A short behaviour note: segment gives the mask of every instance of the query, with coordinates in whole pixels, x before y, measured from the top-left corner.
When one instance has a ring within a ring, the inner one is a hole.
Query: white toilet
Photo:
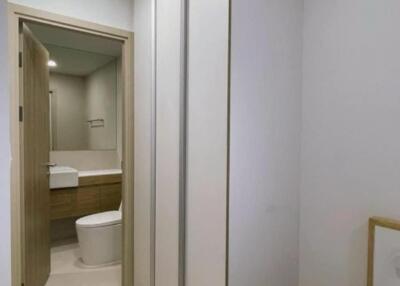
[[[81,218],[76,221],[76,227],[83,263],[88,266],[95,267],[117,263],[121,261],[122,235],[122,215],[121,208],[117,211],[109,211],[86,216]]]

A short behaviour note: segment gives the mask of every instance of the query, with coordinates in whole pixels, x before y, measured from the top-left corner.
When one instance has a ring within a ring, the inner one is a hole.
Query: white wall
[[[186,286],[202,286],[206,285],[221,286],[226,285],[226,236],[227,178],[228,172],[227,168],[228,72],[229,0],[204,0],[202,1],[190,1],[189,9],[188,46],[189,52],[188,79],[187,164],[186,248]]]
[[[133,4],[133,0],[112,0],[114,1],[106,0],[87,1],[73,0],[63,1],[41,0],[8,0],[10,2],[35,8],[80,19],[127,30],[132,30],[133,20],[132,14]]]
[[[135,190],[136,190],[134,203],[135,211],[134,221],[135,227],[134,239],[135,243],[134,248],[135,254],[134,269],[134,278],[135,286],[150,286],[152,281],[151,272],[152,252],[151,248],[152,238],[151,233],[152,225],[151,214],[152,160],[151,152],[152,146],[152,123],[153,86],[153,49],[152,45],[154,26],[153,28],[154,17],[153,10],[154,0],[134,0],[134,28],[135,36],[134,59],[135,77],[134,81],[135,103],[135,109],[134,113],[135,119],[135,160],[141,164],[135,164]]]
[[[400,2],[396,0],[377,1],[367,0],[305,0],[304,55],[302,161],[300,286],[366,286],[367,237],[368,216],[376,215],[400,218],[400,185],[400,136],[399,132],[400,112],[400,58],[399,54],[400,48]]]
[[[260,0],[246,1],[232,0],[232,57],[231,112],[230,211],[229,256],[229,286],[250,285],[254,286],[277,285],[295,286],[298,282],[298,253],[300,156],[301,100],[302,17],[303,11],[302,1],[292,0]]]
[[[0,0],[0,132],[1,136],[0,145],[0,222],[1,233],[0,254],[0,285],[11,285],[11,257],[11,248],[10,203],[10,194],[9,190],[10,186],[10,145],[9,141],[10,137],[9,122],[9,118],[10,114],[9,109],[8,69],[7,60],[7,9],[5,0]]]
[[[82,150],[80,151],[54,151],[50,152],[50,161],[60,166],[69,166],[76,169],[80,171],[92,170],[121,169],[121,163],[119,155],[117,150],[104,151]]]
[[[51,96],[51,132],[53,149],[58,150],[86,150],[89,146],[88,144],[87,101],[85,79],[84,77],[65,75],[52,73],[49,79],[50,90],[54,92]]]
[[[95,127],[86,129],[88,133],[88,145],[90,150],[110,150],[117,149],[117,78],[116,61],[112,61],[89,75],[86,80],[87,120],[100,119],[104,119],[104,127],[98,128]],[[87,122],[85,122],[87,127]]]

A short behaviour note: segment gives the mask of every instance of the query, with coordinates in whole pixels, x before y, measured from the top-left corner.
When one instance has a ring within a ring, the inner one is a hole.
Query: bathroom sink
[[[50,167],[50,189],[64,188],[73,187],[77,187],[79,182],[78,177],[78,170],[75,169],[70,167],[64,166],[53,166],[55,167]]]

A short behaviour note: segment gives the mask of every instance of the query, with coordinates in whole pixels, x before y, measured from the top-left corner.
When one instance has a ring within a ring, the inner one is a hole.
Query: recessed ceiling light
[[[57,63],[53,60],[49,60],[48,62],[48,66],[51,67],[57,67]]]

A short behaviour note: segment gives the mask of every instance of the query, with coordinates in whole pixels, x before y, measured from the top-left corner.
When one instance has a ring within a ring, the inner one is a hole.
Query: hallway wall
[[[76,18],[101,24],[117,28],[128,30],[132,30],[133,24],[133,19],[132,15],[133,9],[133,0],[112,0],[114,1],[106,0],[85,1],[75,0],[61,1],[43,0],[7,0],[10,2],[17,4],[23,5],[42,10]]]
[[[0,226],[1,232],[0,255],[0,285],[11,285],[11,255],[10,251],[11,247],[11,236],[10,213],[10,158],[10,144],[9,140],[10,136],[9,119],[10,114],[9,105],[8,71],[7,61],[8,57],[7,52],[8,48],[7,43],[7,17],[6,0],[0,0],[0,132],[1,136],[0,145]]]
[[[366,281],[368,217],[375,215],[400,218],[400,185],[400,135],[399,131],[400,113],[400,31],[400,2],[396,0],[375,1],[371,0],[305,0],[303,108],[302,161],[300,255],[300,286],[365,286]]]
[[[231,90],[231,138],[230,181],[229,286],[241,286],[245,285],[260,286],[298,286],[298,256],[300,153],[302,56],[302,37],[303,5],[302,1],[292,0],[256,0],[248,1],[232,0],[232,67]]]
[[[134,112],[135,118],[135,135],[137,139],[135,147],[135,157],[136,161],[141,162],[141,166],[135,166],[135,188],[136,190],[134,204],[135,211],[134,222],[135,228],[134,239],[135,243],[134,248],[135,253],[134,262],[135,268],[134,279],[135,285],[142,286],[151,286],[152,278],[151,266],[153,254],[151,249],[152,239],[152,222],[151,218],[152,212],[152,194],[151,190],[152,186],[152,160],[151,151],[153,147],[152,143],[153,121],[152,116],[154,111],[152,107],[154,87],[153,66],[154,62],[153,51],[153,25],[154,17],[153,9],[155,0],[134,0],[134,40],[135,44],[134,51],[134,62],[135,76],[134,80],[135,108]]]

